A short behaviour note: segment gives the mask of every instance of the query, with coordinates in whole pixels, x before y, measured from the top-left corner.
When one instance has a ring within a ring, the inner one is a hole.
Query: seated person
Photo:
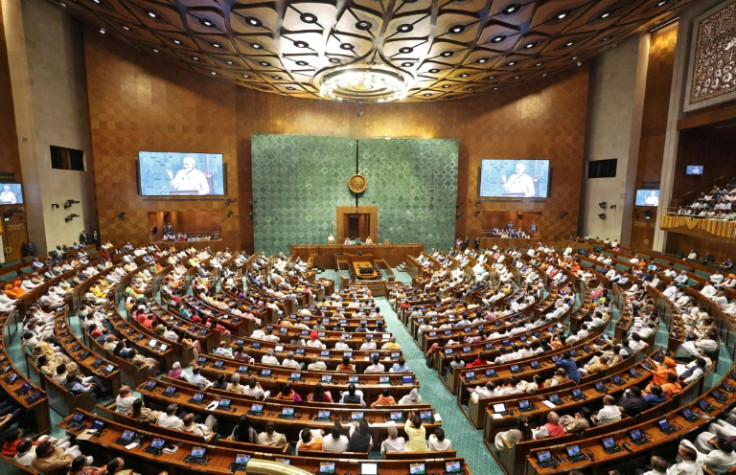
[[[272,421],[267,422],[265,427],[265,431],[258,434],[258,443],[261,445],[275,447],[283,447],[288,443],[284,434],[278,433],[275,430],[275,426]]]

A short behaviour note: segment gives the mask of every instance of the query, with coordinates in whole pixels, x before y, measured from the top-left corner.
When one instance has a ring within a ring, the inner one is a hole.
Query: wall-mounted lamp
[[[65,217],[65,222],[67,222],[67,223],[72,221],[76,218],[81,216],[75,213],[73,214],[71,214]]]
[[[601,213],[599,214],[598,215],[599,219],[604,220],[606,219],[606,217],[605,213]]]
[[[607,206],[607,202],[603,201],[605,202],[599,202],[598,204],[601,209],[606,209]]]
[[[60,208],[60,205],[57,203],[52,203],[51,206],[51,210]]]
[[[611,206],[610,204],[610,209],[613,210],[617,209],[616,208],[616,205],[612,204]]]

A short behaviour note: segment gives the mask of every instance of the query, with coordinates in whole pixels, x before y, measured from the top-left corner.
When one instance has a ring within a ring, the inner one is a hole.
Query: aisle
[[[442,426],[447,437],[452,441],[452,445],[459,455],[465,459],[474,475],[494,475],[503,473],[494,460],[483,442],[481,430],[475,430],[457,405],[456,398],[445,387],[439,379],[437,371],[426,367],[423,353],[398,318],[385,297],[379,297],[375,299],[382,313],[386,318],[388,329],[395,335],[409,366],[417,376],[420,382],[420,393],[424,401],[429,403],[442,415]]]

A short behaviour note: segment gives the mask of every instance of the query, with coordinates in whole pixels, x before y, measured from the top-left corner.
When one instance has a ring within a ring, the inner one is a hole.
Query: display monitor
[[[548,197],[549,177],[549,160],[526,159],[522,160],[504,159],[483,159],[481,163],[479,186],[479,196],[493,198],[544,198]]]
[[[225,180],[223,155],[215,153],[165,152],[139,151],[139,176],[140,192],[142,196],[183,196],[210,195],[221,196],[225,194]]]
[[[635,206],[659,206],[659,190],[649,189],[640,189],[636,191]]]
[[[704,173],[704,166],[702,165],[687,165],[686,168],[686,174],[689,175],[703,175]]]
[[[18,183],[0,183],[0,205],[6,205],[23,204],[22,185]]]

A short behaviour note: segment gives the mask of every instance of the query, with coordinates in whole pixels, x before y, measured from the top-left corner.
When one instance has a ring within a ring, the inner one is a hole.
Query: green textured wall
[[[330,137],[254,134],[252,138],[252,170],[255,250],[270,253],[287,250],[290,244],[325,244],[327,235],[334,230],[336,207],[355,204],[355,199],[347,187],[348,178],[356,171],[356,145],[358,149],[357,165],[360,173],[366,177],[369,184],[357,203],[363,206],[378,206],[378,240],[389,239],[393,242],[423,242],[427,247],[448,248],[452,244],[455,232],[455,205],[457,198],[457,175],[458,141],[450,139],[366,139],[360,140]]]

